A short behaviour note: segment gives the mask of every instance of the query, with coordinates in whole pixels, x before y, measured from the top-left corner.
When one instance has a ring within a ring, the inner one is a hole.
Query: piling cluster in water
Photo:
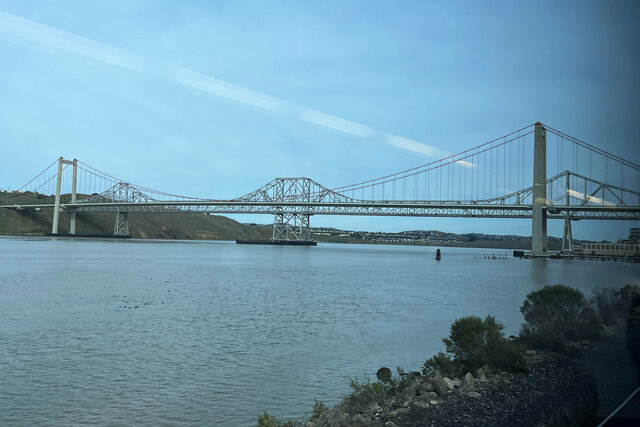
[[[479,255],[473,256],[473,259],[478,259],[497,260],[504,260],[508,259],[508,256],[506,252],[503,254],[499,254],[483,255]]]

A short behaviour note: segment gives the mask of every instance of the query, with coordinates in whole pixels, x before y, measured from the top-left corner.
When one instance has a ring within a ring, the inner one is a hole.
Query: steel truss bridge
[[[565,221],[563,250],[571,250],[571,220],[640,220],[640,165],[609,153],[540,123],[536,123],[471,149],[412,169],[338,188],[330,189],[307,177],[277,178],[260,188],[243,196],[227,200],[215,200],[173,195],[138,186],[118,179],[76,160],[58,159],[20,190],[42,194],[49,185],[55,197],[55,204],[5,204],[0,207],[17,210],[53,209],[52,234],[58,234],[59,211],[71,213],[70,233],[75,234],[76,212],[112,212],[116,214],[114,235],[128,235],[128,213],[171,213],[256,214],[274,215],[273,240],[310,240],[310,216],[324,215],[501,218],[524,218],[532,220],[532,255],[545,256],[547,219],[561,219]],[[555,169],[553,176],[547,177],[547,169]],[[62,189],[65,184],[68,190],[66,195]],[[548,133],[556,138],[548,141]],[[520,190],[508,190],[515,186]]]

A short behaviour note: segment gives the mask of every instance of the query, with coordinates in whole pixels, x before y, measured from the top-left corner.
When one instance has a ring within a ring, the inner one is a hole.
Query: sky
[[[640,163],[640,26],[640,3],[633,1],[474,2],[436,1],[399,2],[189,1],[0,1],[0,188],[19,188],[58,157],[75,158],[129,182],[170,193],[209,198],[232,198],[248,193],[277,177],[306,176],[332,188],[408,169],[475,146],[535,122],[540,121],[636,163]],[[396,231],[414,229],[530,235],[531,221],[434,218],[337,217],[313,217],[312,225],[361,230]],[[581,221],[574,224],[574,238],[614,240],[627,235],[632,222]],[[271,223],[268,216],[233,216],[241,222]],[[562,223],[550,222],[550,235],[562,236]]]

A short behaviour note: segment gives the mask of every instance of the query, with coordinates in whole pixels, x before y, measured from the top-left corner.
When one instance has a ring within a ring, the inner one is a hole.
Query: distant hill
[[[213,240],[264,239],[271,237],[272,226],[242,224],[227,217],[210,215],[199,213],[129,213],[129,228],[131,236],[135,238],[203,239]],[[51,232],[52,222],[52,209],[44,209],[40,211],[16,211],[0,208],[0,234],[11,234],[41,235]],[[77,212],[76,233],[80,235],[85,234],[113,234],[115,220],[115,213],[99,213]],[[54,203],[53,197],[32,193],[16,193],[0,192],[0,202],[10,204]],[[59,233],[69,233],[69,213],[60,213]]]
[[[198,239],[211,240],[259,239],[269,239],[272,234],[272,225],[243,224],[223,216],[216,216],[199,213],[129,213],[129,228],[132,238]],[[532,239],[528,236],[502,235],[490,235],[475,233],[460,234],[431,230],[415,230],[392,233],[342,230],[334,228],[312,228],[312,239],[321,242],[448,246],[473,247],[509,249],[530,249]],[[52,209],[46,209],[39,211],[16,211],[0,208],[0,234],[19,234],[42,235],[51,232],[52,220]],[[99,213],[77,212],[76,234],[99,234],[108,235],[113,233],[115,213]],[[29,192],[17,193],[0,191],[0,204],[23,204],[54,203],[54,197]],[[60,213],[59,232],[64,234],[69,232],[69,213]],[[561,239],[548,237],[549,250],[559,250],[561,246]],[[69,201],[70,195],[62,195],[62,202]]]

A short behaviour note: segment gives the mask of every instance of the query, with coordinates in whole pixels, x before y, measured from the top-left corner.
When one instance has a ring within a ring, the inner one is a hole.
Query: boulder
[[[399,402],[400,404],[404,404],[411,401],[418,394],[417,389],[418,391],[418,383],[409,385],[401,392],[394,398],[395,402]]]
[[[428,392],[432,392],[435,391],[433,383],[430,381],[426,381],[422,383],[420,387],[420,391]]]
[[[432,391],[427,392],[423,391],[422,391],[420,395],[415,399],[420,400],[425,400],[432,399],[438,397],[438,394]]]
[[[392,377],[392,373],[390,369],[386,367],[381,367],[377,372],[377,376],[378,380],[384,382],[388,382],[390,381]]]
[[[470,391],[474,389],[475,387],[475,381],[473,375],[469,372],[467,372],[463,377],[461,381],[461,385],[460,386],[461,390]]]
[[[479,380],[483,381],[486,379],[486,376],[489,372],[489,366],[485,364],[485,365],[480,368],[479,367],[476,371],[476,378],[481,379]]]
[[[453,381],[447,377],[443,377],[443,379],[446,385],[449,390],[453,390],[455,387]]]
[[[433,377],[433,380],[432,380],[435,392],[440,396],[443,396],[447,395],[449,390],[447,385],[443,378],[440,374],[438,374]]]
[[[456,378],[452,379],[452,382],[456,388],[460,387],[461,385],[461,380]]]
[[[424,409],[428,408],[430,406],[428,402],[422,401],[417,401],[413,403],[413,405],[419,408]]]

